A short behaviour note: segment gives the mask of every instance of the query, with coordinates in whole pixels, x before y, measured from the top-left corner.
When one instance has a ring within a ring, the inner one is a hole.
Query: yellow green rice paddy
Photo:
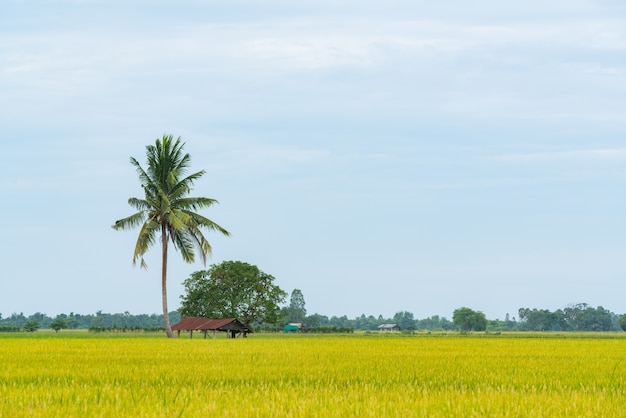
[[[406,336],[353,335],[349,336],[252,336],[246,339],[166,339],[160,336],[142,338],[116,337],[77,338],[60,335],[46,338],[0,337],[0,416],[111,417],[129,416],[148,417],[204,416],[281,417],[448,417],[452,416],[613,417],[626,415],[626,338],[525,338],[460,336],[456,335]]]

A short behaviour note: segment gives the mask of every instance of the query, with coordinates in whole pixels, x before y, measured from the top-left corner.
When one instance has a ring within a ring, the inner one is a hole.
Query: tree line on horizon
[[[397,324],[402,331],[490,331],[621,331],[626,325],[626,315],[618,315],[600,306],[592,307],[584,303],[578,304],[555,310],[522,308],[518,309],[519,319],[506,315],[504,320],[485,318],[482,312],[463,307],[455,310],[452,321],[444,316],[435,315],[421,319],[416,318],[410,311],[399,311],[392,317],[365,315],[349,318],[345,315],[339,316],[328,316],[316,313],[310,315],[300,316],[304,307],[304,300],[300,291],[295,288],[291,302],[297,301],[282,308],[275,323],[259,322],[253,325],[254,331],[281,331],[286,324],[293,322],[300,322],[308,329],[375,331],[381,324]],[[93,331],[106,331],[163,330],[163,315],[159,314],[104,313],[98,310],[95,314],[60,314],[53,318],[41,312],[26,316],[22,313],[14,313],[6,317],[0,314],[0,331],[17,331],[43,329],[53,329],[55,321],[62,326],[58,329],[89,329]],[[168,313],[173,323],[179,321],[182,316],[178,311],[173,311]],[[294,312],[294,308],[300,311]]]
[[[358,330],[377,330],[380,324],[397,324],[403,331],[489,331],[493,332],[502,331],[617,331],[626,330],[626,315],[618,315],[600,306],[595,308],[583,303],[556,310],[519,308],[519,320],[507,314],[504,320],[496,319],[487,319],[482,312],[463,307],[455,310],[451,319],[437,315],[418,320],[410,311],[400,311],[390,318],[363,314],[351,320],[347,316],[331,317],[315,314],[306,317],[304,324],[308,327],[328,326],[349,327]]]

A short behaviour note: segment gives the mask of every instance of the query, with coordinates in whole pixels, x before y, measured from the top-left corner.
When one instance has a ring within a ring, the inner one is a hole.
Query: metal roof
[[[183,331],[206,330],[218,330],[225,331],[231,329],[236,329],[249,332],[251,331],[235,318],[228,318],[216,319],[200,317],[188,317],[181,320],[172,327],[172,331],[185,330]]]
[[[382,324],[377,327],[380,329],[387,329],[398,328],[400,327],[396,324]]]

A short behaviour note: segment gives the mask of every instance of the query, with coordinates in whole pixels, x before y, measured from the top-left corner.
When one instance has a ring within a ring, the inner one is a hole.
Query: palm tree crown
[[[230,236],[229,232],[214,222],[195,212],[219,202],[214,199],[202,197],[189,197],[194,182],[204,174],[205,170],[186,176],[190,163],[190,155],[183,152],[184,144],[179,136],[175,141],[171,135],[163,135],[162,139],[157,139],[154,145],[146,146],[147,166],[145,171],[137,160],[131,157],[130,162],[136,169],[145,195],[143,199],[131,198],[127,202],[139,212],[117,221],[112,227],[116,230],[130,229],[139,226],[140,230],[135,247],[133,258],[133,265],[140,259],[141,268],[147,267],[143,257],[150,247],[156,243],[160,232],[162,251],[162,290],[165,325],[168,338],[172,336],[167,309],[166,282],[167,260],[167,250],[169,241],[180,251],[184,261],[191,263],[195,261],[196,249],[204,264],[211,253],[211,246],[203,234],[202,229],[221,232],[224,236]]]

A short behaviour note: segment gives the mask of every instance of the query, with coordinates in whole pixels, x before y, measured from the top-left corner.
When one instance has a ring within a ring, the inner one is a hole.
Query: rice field
[[[626,338],[547,338],[423,335],[269,336],[253,335],[246,339],[167,339],[162,336],[139,338],[113,336],[79,337],[61,334],[44,337],[0,336],[0,417],[26,416],[31,417],[183,417],[206,416],[245,417],[611,417],[626,416]]]

